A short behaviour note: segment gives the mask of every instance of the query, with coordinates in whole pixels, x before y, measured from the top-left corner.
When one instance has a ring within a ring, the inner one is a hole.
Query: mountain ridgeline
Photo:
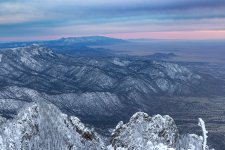
[[[111,57],[102,58],[76,57],[72,57],[52,52],[51,49],[33,45],[34,46],[8,49],[3,49],[0,53],[1,57],[0,68],[0,77],[1,95],[5,98],[6,95],[10,95],[10,99],[14,99],[13,103],[21,103],[35,101],[35,97],[49,101],[68,113],[77,115],[94,116],[113,116],[118,113],[119,117],[124,110],[129,114],[122,113],[124,116],[129,115],[135,111],[141,109],[148,111],[154,103],[156,103],[155,99],[159,96],[176,96],[195,95],[193,96],[215,94],[213,90],[209,91],[208,88],[212,89],[208,83],[210,79],[195,73],[185,67],[181,66],[177,64],[160,61],[156,61],[127,58]],[[14,94],[4,94],[9,92]]]
[[[110,56],[114,54],[111,50],[102,48],[95,48],[91,46],[98,46],[119,44],[128,43],[128,41],[120,39],[113,38],[101,36],[88,36],[86,37],[75,37],[63,38],[55,40],[45,41],[41,41],[21,42],[14,42],[4,43],[0,43],[0,48],[13,48],[20,47],[29,46],[35,43],[36,44],[50,48],[55,52],[69,55],[90,56],[96,56],[94,57],[101,56]]]
[[[223,89],[220,80],[208,75],[198,72],[179,64],[157,60],[153,60],[140,57],[106,55],[99,57],[75,55],[69,55],[56,52],[49,48],[34,44],[35,45],[15,48],[5,48],[0,50],[0,114],[4,123],[6,119],[15,120],[15,116],[19,113],[19,117],[24,116],[18,112],[23,112],[24,107],[36,103],[45,103],[40,107],[46,107],[54,105],[61,111],[68,115],[62,117],[69,125],[64,125],[61,117],[59,123],[68,133],[76,128],[68,116],[78,116],[83,122],[101,128],[113,127],[121,120],[127,120],[133,114],[138,111],[144,111],[151,115],[160,113],[165,114],[172,111],[173,117],[179,116],[176,112],[183,113],[190,110],[189,104],[192,107],[192,102],[185,102],[181,101],[181,105],[170,100],[175,97],[193,97],[212,96],[221,93]],[[60,140],[69,139],[68,143],[57,143],[63,146],[73,147],[74,141],[84,141],[80,149],[84,149],[85,145],[96,147],[96,143],[98,143],[97,149],[104,146],[103,142],[96,137],[93,143],[89,141],[85,142],[85,138],[87,139],[95,137],[91,131],[84,135],[80,133],[75,137],[62,133],[65,132],[55,128],[50,130],[59,134]],[[34,137],[28,133],[25,138],[25,143],[19,143],[21,147],[27,146],[24,150],[42,143],[41,139],[46,126],[52,126],[51,121],[50,124],[41,124],[42,131],[34,125],[31,132],[39,135]],[[16,127],[9,121],[11,133],[6,133],[2,130],[0,134],[6,135],[10,139]],[[121,141],[113,140],[111,147],[124,147],[123,138]],[[196,109],[201,109],[206,107],[207,103],[195,104]],[[76,39],[60,39],[64,42],[69,43],[76,43]],[[183,141],[196,138],[189,136],[179,140]],[[168,146],[174,148],[179,145],[171,144]],[[111,41],[111,43],[124,42],[123,41]],[[58,116],[49,114],[49,118]],[[40,123],[40,118],[34,121]],[[4,145],[4,140],[2,145],[0,139],[0,146]],[[83,39],[78,39],[81,44]],[[52,133],[48,138],[55,135]],[[89,42],[95,44],[94,40]],[[51,148],[55,149],[56,144]],[[31,109],[36,111],[36,107]],[[151,145],[156,143],[147,143]],[[115,137],[119,136],[116,133]],[[127,145],[128,150],[130,145]],[[169,145],[163,142],[167,146]]]

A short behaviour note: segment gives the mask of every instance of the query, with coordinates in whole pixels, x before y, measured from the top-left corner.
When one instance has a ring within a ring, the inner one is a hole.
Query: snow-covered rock
[[[205,127],[205,125],[204,121],[200,118],[199,117],[199,121],[198,125],[202,128],[202,132],[203,136],[199,136],[194,134],[189,134],[181,135],[177,143],[176,148],[176,149],[181,150],[209,150],[209,148],[207,144],[207,135],[206,135],[208,132]]]
[[[208,138],[207,134],[208,132],[205,127],[205,122],[200,118],[199,117],[199,121],[198,125],[202,128],[203,138],[203,147],[202,145],[203,149],[204,150],[206,150],[207,144],[206,146],[207,142],[207,136]]]
[[[19,113],[17,117],[4,123],[0,127],[0,150],[19,150],[17,149],[25,150],[37,150],[41,149],[48,150],[69,150],[92,149],[100,149],[104,148],[104,145],[93,130],[86,128],[83,123],[81,123],[79,119],[73,116],[68,116],[60,112],[56,107],[51,104],[43,103],[32,103],[27,106]]]
[[[172,118],[168,116],[164,116],[158,115],[151,117],[147,114],[146,113],[138,112],[131,117],[130,121],[126,124],[123,124],[121,121],[116,127],[116,128],[112,134],[112,146],[117,149],[120,148],[134,149],[141,150],[156,149],[160,147],[164,147],[164,149],[168,148],[172,148],[175,147],[176,141],[178,137],[178,130]]]
[[[164,115],[166,116],[156,115],[151,117],[147,114],[142,112],[138,112],[133,115],[128,123],[124,124],[123,122],[119,122],[112,134],[111,145],[107,146],[108,150],[176,150],[210,150],[204,141],[202,136],[194,135],[196,134],[191,134],[179,135],[178,130],[174,121],[170,116]]]
[[[181,150],[203,150],[202,148],[203,144],[203,140],[202,137],[194,134],[184,134],[186,135],[181,135],[180,138],[177,143],[176,148],[176,149]]]
[[[199,121],[203,130],[203,137],[193,134],[180,135],[173,119],[167,115],[164,116],[158,115],[151,117],[147,114],[142,112],[135,113],[130,119],[128,123],[124,124],[121,120],[112,133],[111,144],[107,146],[103,139],[103,137],[99,135],[92,129],[87,128],[77,117],[71,116],[61,113],[59,109],[54,105],[43,102],[32,102],[23,108],[15,118],[10,120],[0,117],[0,150],[41,150],[39,149],[47,150],[209,150],[206,141],[205,135],[207,132],[204,126],[204,121],[199,118]]]

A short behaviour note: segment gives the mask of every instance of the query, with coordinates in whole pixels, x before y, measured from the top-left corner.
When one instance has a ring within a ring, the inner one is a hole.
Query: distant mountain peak
[[[66,37],[65,39],[65,37],[58,40],[59,41],[64,42],[64,44],[76,44],[93,45],[99,45],[114,44],[128,42],[125,40],[114,38],[102,36],[85,36],[83,37]]]
[[[85,40],[104,40],[109,39],[107,40],[111,39],[116,40],[121,40],[119,39],[110,37],[102,36],[83,36],[79,37],[65,37],[61,39],[70,39]]]

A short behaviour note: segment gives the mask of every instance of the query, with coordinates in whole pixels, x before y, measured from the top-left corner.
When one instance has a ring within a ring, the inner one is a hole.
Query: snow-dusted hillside
[[[129,92],[127,91],[136,92],[140,91],[141,93],[161,95],[162,93],[168,95],[183,95],[193,93],[193,87],[197,88],[204,80],[200,75],[194,73],[190,70],[177,64],[157,61],[152,61],[140,60],[125,58],[100,58],[78,57],[71,57],[54,53],[50,49],[35,45],[27,47],[14,48],[8,49],[4,49],[0,51],[1,58],[0,67],[0,86],[15,85],[31,88],[40,91],[55,93],[76,92],[98,91]],[[200,86],[198,91],[201,91]]]
[[[118,57],[101,58],[85,57],[72,57],[65,55],[54,53],[51,49],[35,45],[26,47],[12,48],[0,50],[1,59],[0,66],[0,103],[4,106],[11,103],[16,105],[9,106],[16,109],[6,109],[9,107],[2,107],[0,110],[4,115],[13,113],[25,103],[34,101],[37,99],[43,99],[51,102],[61,109],[75,115],[87,115],[90,117],[102,114],[103,117],[112,116],[125,110],[129,114],[143,108],[148,109],[155,103],[156,96],[173,96],[196,95],[204,93],[209,94],[205,87],[209,87],[207,84],[206,79],[186,68],[177,64],[158,61],[154,61],[138,59]],[[27,93],[27,91],[34,92],[36,96]]]

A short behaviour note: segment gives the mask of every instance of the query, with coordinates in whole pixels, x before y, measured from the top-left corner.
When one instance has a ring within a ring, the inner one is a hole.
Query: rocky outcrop
[[[125,124],[122,121],[118,124],[112,134],[111,145],[107,149],[118,150],[122,150],[120,149],[127,150],[176,150],[207,150],[209,149],[207,145],[204,147],[203,137],[193,134],[180,135],[173,119],[169,116],[165,115],[166,116],[156,115],[151,117],[147,114],[142,112],[138,112],[132,116],[129,122]]]
[[[148,149],[151,147],[157,146],[161,144],[170,147],[174,147],[176,143],[176,141],[178,137],[178,130],[172,118],[168,116],[165,116],[157,115],[153,117],[148,116],[148,114],[140,112],[138,112],[131,117],[130,121],[126,124],[124,124],[121,122],[117,125],[112,135],[112,145],[114,148],[123,147],[130,149]]]
[[[164,116],[158,115],[151,117],[146,113],[140,112],[135,113],[130,119],[128,123],[119,122],[115,129],[112,133],[110,145],[106,144],[105,139],[93,130],[88,128],[76,117],[63,114],[56,106],[42,102],[34,102],[36,103],[31,103],[24,107],[14,119],[8,120],[0,116],[0,150],[41,150],[39,149],[47,150],[176,150],[210,150],[206,144],[207,131],[205,129],[203,120],[201,120],[201,126],[204,132],[204,137],[193,134],[180,135],[173,119],[167,115]]]
[[[104,148],[104,146],[97,134],[94,131],[87,128],[80,121],[77,117],[72,116],[68,116],[60,112],[56,107],[51,104],[41,103],[32,103],[20,112],[17,117],[2,124],[0,128],[0,150],[16,150],[20,149],[25,150],[37,150],[41,149],[48,150],[64,150],[87,149],[99,149]]]

